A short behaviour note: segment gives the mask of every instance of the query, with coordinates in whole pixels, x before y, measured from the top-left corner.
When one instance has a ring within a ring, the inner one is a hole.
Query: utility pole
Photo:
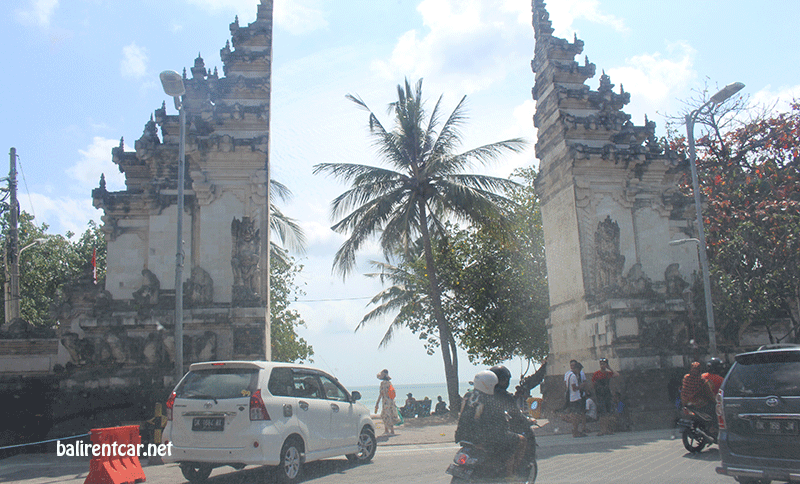
[[[10,150],[10,170],[8,179],[10,196],[9,207],[9,226],[5,257],[6,278],[5,291],[5,323],[7,327],[13,320],[20,317],[19,292],[18,238],[18,214],[16,168],[16,150],[13,146]]]

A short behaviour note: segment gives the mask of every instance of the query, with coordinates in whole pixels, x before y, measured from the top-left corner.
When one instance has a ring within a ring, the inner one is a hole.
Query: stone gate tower
[[[604,72],[600,77],[596,91],[584,83],[595,75],[595,66],[586,59],[582,65],[573,59],[583,51],[583,42],[576,38],[571,42],[555,36],[543,0],[533,0],[533,24],[536,46],[532,67],[536,77],[532,93],[537,105],[533,124],[539,129],[535,150],[541,166],[536,188],[541,200],[551,308],[548,329],[550,347],[549,376],[543,389],[550,408],[560,407],[564,399],[563,376],[573,358],[583,362],[587,373],[598,369],[597,359],[605,356],[622,376],[617,383],[640,425],[656,425],[673,407],[668,393],[671,378],[682,371],[695,324],[691,312],[691,284],[698,265],[695,245],[669,246],[669,240],[689,237],[693,229],[685,212],[687,200],[676,189],[685,164],[654,137],[655,124],[645,118],[644,126],[635,126],[621,108],[630,101],[630,94],[615,86]]]
[[[266,205],[266,158],[268,154],[272,55],[272,0],[260,0],[255,21],[243,27],[237,18],[230,25],[231,39],[220,51],[224,75],[206,68],[203,58],[198,56],[188,75],[184,68],[186,131],[185,212],[182,238],[185,257],[184,282],[184,364],[200,360],[264,358],[266,277],[262,277],[266,252],[262,247],[267,228]],[[174,359],[175,263],[179,134],[179,117],[162,105],[145,125],[144,132],[129,152],[121,140],[111,157],[125,175],[126,190],[109,193],[103,180],[93,192],[94,206],[104,211],[102,228],[107,240],[107,275],[104,289],[88,295],[68,294],[60,318],[66,327],[61,339],[69,351],[72,364],[78,367],[114,367],[114,377],[128,384],[160,374],[169,375]]]

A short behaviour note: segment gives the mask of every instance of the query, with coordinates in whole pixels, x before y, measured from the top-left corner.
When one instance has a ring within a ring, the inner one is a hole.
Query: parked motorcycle
[[[685,447],[690,453],[699,453],[707,446],[717,444],[718,428],[715,424],[715,416],[710,415],[695,408],[687,407],[683,407],[683,417],[677,421],[677,426],[683,429],[682,434],[682,440]]]
[[[496,483],[498,478],[503,479],[506,473],[506,468],[504,460],[478,445],[465,441],[458,442],[461,447],[455,456],[454,461],[445,472],[452,476],[451,484],[462,483]],[[515,471],[514,476],[518,479],[510,480],[503,480],[503,482],[517,482],[523,484],[534,484],[538,473],[538,467],[536,459],[536,443],[532,428],[523,434],[527,440],[526,454],[522,462]]]

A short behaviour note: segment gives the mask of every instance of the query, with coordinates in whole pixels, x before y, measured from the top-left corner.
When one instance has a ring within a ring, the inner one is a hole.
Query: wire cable
[[[31,195],[29,190],[24,172],[22,168],[21,157],[17,154],[17,158],[19,167],[26,193],[29,199],[30,210],[34,220],[36,219],[35,211],[32,200]]]

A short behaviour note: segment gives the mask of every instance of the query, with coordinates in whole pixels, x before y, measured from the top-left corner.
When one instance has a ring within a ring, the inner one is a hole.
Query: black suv
[[[721,466],[716,469],[719,474],[734,476],[739,483],[767,483],[771,481],[800,482],[800,345],[767,345],[755,351],[737,355],[717,397],[717,413],[720,427],[719,442]]]

